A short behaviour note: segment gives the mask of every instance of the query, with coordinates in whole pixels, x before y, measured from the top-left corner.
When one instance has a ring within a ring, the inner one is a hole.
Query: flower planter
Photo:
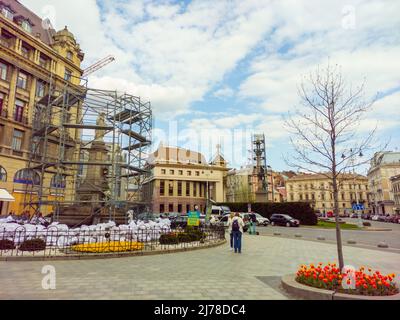
[[[311,300],[400,300],[400,293],[394,295],[388,296],[373,296],[355,295],[340,293],[334,291],[315,288],[297,282],[295,273],[294,274],[286,275],[281,278],[281,282],[283,287],[286,291],[294,296],[302,299]]]

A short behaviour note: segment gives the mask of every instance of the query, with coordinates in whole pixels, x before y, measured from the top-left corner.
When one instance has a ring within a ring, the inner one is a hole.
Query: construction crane
[[[92,65],[84,70],[82,77],[86,77],[100,69],[112,62],[116,60],[115,59],[113,56],[110,55],[106,57]]]

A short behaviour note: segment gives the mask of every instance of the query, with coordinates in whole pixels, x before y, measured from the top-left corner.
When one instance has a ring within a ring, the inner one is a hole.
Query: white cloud
[[[234,96],[234,90],[232,88],[225,86],[215,91],[213,95],[218,98],[222,99],[226,98],[230,98],[230,97]]]

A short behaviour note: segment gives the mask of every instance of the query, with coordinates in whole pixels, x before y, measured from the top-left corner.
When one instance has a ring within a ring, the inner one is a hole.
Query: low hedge
[[[294,218],[300,220],[301,225],[317,225],[318,219],[314,211],[309,203],[303,202],[287,202],[283,203],[252,203],[251,205],[252,211],[258,213],[266,218],[270,218],[272,214],[286,214],[291,216]],[[248,203],[223,203],[222,206],[228,206],[232,212],[248,212]]]
[[[46,246],[46,242],[44,240],[40,239],[34,239],[30,240],[27,240],[22,243],[19,248],[20,251],[26,251],[30,252],[37,251],[41,251],[45,250]]]
[[[13,241],[5,239],[4,240],[0,240],[0,250],[10,250],[15,249],[15,245]]]
[[[204,241],[205,237],[205,233],[198,229],[193,228],[191,227],[187,227],[183,233],[170,233],[161,235],[159,241],[161,245],[172,245],[182,243],[187,243],[199,241]]]

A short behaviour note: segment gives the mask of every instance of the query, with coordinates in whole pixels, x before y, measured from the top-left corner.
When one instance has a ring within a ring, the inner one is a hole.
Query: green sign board
[[[190,226],[199,226],[200,224],[200,213],[198,212],[189,212],[188,215],[188,221],[187,225]]]

